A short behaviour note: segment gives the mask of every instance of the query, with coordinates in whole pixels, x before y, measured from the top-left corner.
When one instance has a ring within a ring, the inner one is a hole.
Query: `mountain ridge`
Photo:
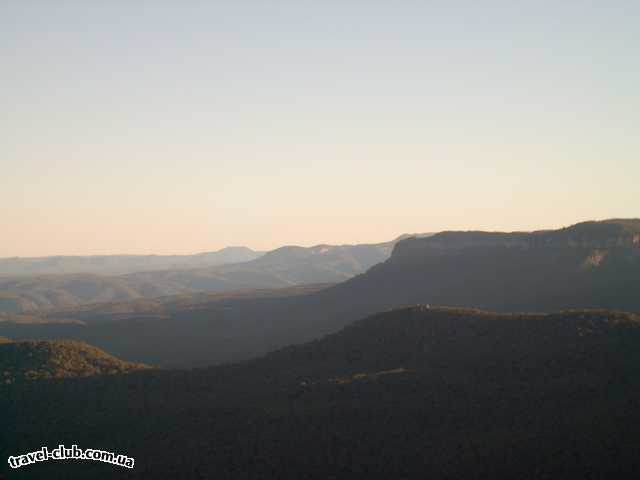
[[[115,255],[97,255],[81,256],[65,255],[34,257],[10,257],[0,258],[0,278],[10,276],[39,275],[83,274],[108,275],[122,275],[133,272],[163,270],[174,268],[192,268],[197,266],[201,268],[231,263],[237,263],[252,260],[260,256],[265,252],[255,251],[245,246],[230,246],[214,251],[202,252],[189,255],[158,255],[154,254],[142,255],[131,254]]]
[[[90,312],[82,317],[84,326],[46,324],[22,325],[10,322],[0,322],[0,334],[15,338],[64,336],[87,341],[127,359],[167,366],[201,366],[249,359],[287,345],[305,342],[339,330],[350,323],[374,313],[405,305],[419,304],[448,305],[504,312],[543,312],[573,309],[617,309],[640,313],[640,251],[635,244],[614,245],[605,249],[565,241],[569,229],[552,234],[564,239],[562,245],[537,247],[487,244],[482,237],[476,246],[465,245],[469,237],[462,234],[463,247],[437,246],[443,237],[401,240],[389,259],[341,283],[293,296],[275,294],[268,297],[218,298],[198,309],[190,309],[188,304],[167,313],[144,315],[144,310],[125,315],[112,322],[106,321],[110,310]],[[586,227],[595,240],[601,237],[597,225]]]
[[[526,232],[446,231],[437,233],[425,238],[417,238],[413,237],[401,240],[395,245],[394,252],[398,248],[398,253],[410,248],[408,244],[418,244],[432,247],[449,248],[458,248],[484,246],[527,247],[532,248],[555,247],[585,247],[594,248],[623,247],[640,247],[640,219],[608,219],[610,220],[581,222],[564,228],[553,230],[542,230]]]

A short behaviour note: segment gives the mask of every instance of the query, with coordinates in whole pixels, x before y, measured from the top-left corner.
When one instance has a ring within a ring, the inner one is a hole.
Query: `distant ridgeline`
[[[294,293],[284,289],[264,297],[251,294],[233,297],[213,296],[174,301],[165,307],[159,302],[95,305],[87,308],[35,314],[29,325],[10,321],[0,322],[0,334],[13,338],[67,338],[86,341],[122,358],[163,366],[197,366],[244,360],[284,346],[320,338],[368,315],[394,308],[418,304],[442,305],[506,312],[546,312],[573,309],[607,309],[640,313],[640,220],[609,220],[583,223],[559,230],[527,233],[443,232],[427,238],[408,238],[397,243],[390,258],[347,280],[333,286]],[[254,262],[271,261],[268,255]],[[308,255],[318,259],[324,255]]]
[[[287,288],[299,285],[341,282],[365,271],[374,265],[388,259],[396,240],[377,244],[341,245],[319,245],[312,247],[285,246],[263,254],[243,249],[227,249],[213,253],[179,257],[142,256],[82,257],[52,257],[37,259],[0,259],[0,313],[20,314],[45,309],[67,309],[95,303],[131,301],[173,295],[180,295],[204,292],[230,292],[255,289]],[[104,276],[105,272],[130,273]]]
[[[618,247],[635,247],[640,248],[640,220],[608,220],[600,222],[586,222],[558,230],[547,230],[531,232],[514,232],[510,233],[474,231],[445,231],[430,237],[420,239],[416,238],[407,239],[398,243],[393,253],[395,255],[413,254],[416,250],[424,247],[435,248],[521,247],[526,248],[555,247],[609,248]]]

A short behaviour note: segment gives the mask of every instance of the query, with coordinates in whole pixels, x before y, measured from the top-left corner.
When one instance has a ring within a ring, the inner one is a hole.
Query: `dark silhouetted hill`
[[[537,479],[634,478],[640,466],[636,448],[640,440],[640,374],[640,318],[633,314],[611,311],[575,311],[546,314],[507,314],[467,309],[417,306],[376,314],[317,341],[276,351],[266,356],[241,364],[187,371],[143,371],[129,375],[0,386],[0,407],[5,419],[0,435],[0,454],[4,457],[62,443],[123,453],[135,458],[135,469],[125,472],[128,478],[311,479],[345,478],[350,479]],[[115,466],[88,462],[50,461],[9,472],[13,479],[121,478],[123,471]]]

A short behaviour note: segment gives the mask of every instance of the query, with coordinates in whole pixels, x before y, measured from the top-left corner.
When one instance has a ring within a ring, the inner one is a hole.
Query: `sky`
[[[138,253],[175,254],[214,250],[231,244],[264,250],[284,245],[340,244],[387,241],[401,234],[451,229],[528,230],[559,227],[590,219],[640,216],[640,38],[638,1],[541,1],[414,0],[172,1],[0,0],[0,253],[1,257]]]

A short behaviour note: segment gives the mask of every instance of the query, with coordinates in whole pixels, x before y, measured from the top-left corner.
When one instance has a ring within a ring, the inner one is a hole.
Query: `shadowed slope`
[[[636,448],[640,440],[640,407],[637,394],[640,388],[640,320],[637,315],[610,311],[577,311],[548,314],[507,314],[452,308],[427,308],[423,306],[393,310],[369,317],[320,340],[281,350],[242,364],[187,371],[149,371],[131,375],[0,386],[0,408],[8,420],[1,434],[11,441],[0,442],[0,456],[33,450],[33,445],[81,444],[125,453],[136,458],[135,469],[126,475],[132,478],[306,479],[349,478],[385,479],[394,478],[536,479],[633,478],[640,466]],[[122,471],[112,466],[70,461],[39,463],[11,474],[17,478],[121,478]]]

